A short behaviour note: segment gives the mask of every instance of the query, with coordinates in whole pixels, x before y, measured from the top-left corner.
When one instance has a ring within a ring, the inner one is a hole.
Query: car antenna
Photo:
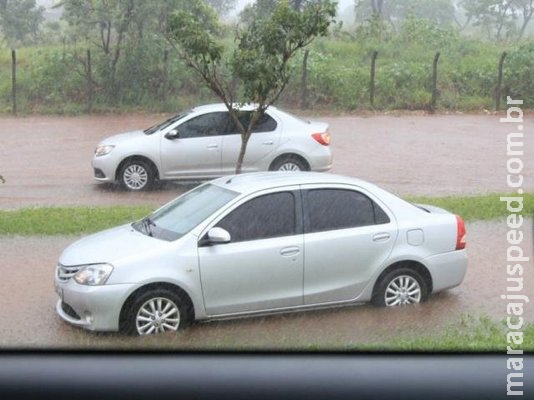
[[[233,178],[236,177],[234,176],[236,175],[232,176],[224,183],[226,184],[230,184],[231,183]]]

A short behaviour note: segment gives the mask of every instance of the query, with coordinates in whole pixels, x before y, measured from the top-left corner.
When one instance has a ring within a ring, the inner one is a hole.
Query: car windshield
[[[189,115],[190,112],[185,112],[187,113],[182,113],[174,116],[158,124],[152,126],[152,127],[148,128],[143,131],[146,135],[150,135],[156,132],[166,128],[172,124],[183,118],[188,115]]]
[[[172,241],[178,239],[188,232],[217,210],[239,195],[239,193],[211,184],[205,184],[188,192],[162,207],[147,217],[132,224],[132,227],[140,232],[162,240]]]

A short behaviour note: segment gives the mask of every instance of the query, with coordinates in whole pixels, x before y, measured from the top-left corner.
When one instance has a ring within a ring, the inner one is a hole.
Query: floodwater
[[[500,123],[498,115],[409,115],[400,116],[383,115],[364,117],[316,117],[330,124],[334,162],[332,172],[358,177],[373,182],[399,195],[441,195],[474,194],[509,191],[506,181],[506,135],[517,127],[506,123]],[[90,163],[94,149],[99,141],[113,134],[150,126],[166,117],[162,115],[126,115],[62,117],[35,116],[23,118],[0,117],[0,173],[7,182],[0,184],[0,209],[40,205],[79,205],[140,204],[161,205],[192,186],[173,183],[162,185],[155,192],[133,194],[94,183]],[[534,163],[525,162],[523,172],[526,177],[534,177]],[[524,190],[534,191],[534,180],[526,178]],[[525,114],[525,131],[532,127],[532,115]]]
[[[468,224],[469,269],[462,286],[434,296],[426,303],[413,307],[394,309],[378,309],[369,305],[197,324],[180,334],[151,338],[127,338],[111,334],[96,334],[72,327],[60,321],[55,312],[56,295],[53,289],[54,268],[61,251],[77,237],[0,237],[0,249],[3,275],[0,281],[0,348],[103,348],[248,349],[272,349],[295,348],[339,349],[358,343],[384,343],[391,339],[438,332],[463,316],[468,319],[486,315],[495,320],[506,318],[505,301],[499,297],[506,292],[506,221],[473,222]],[[506,182],[506,137],[515,127],[499,122],[498,115],[410,115],[399,116],[386,115],[361,117],[316,117],[329,123],[335,160],[332,172],[364,178],[400,195],[451,195],[509,192]],[[149,126],[164,119],[165,115],[115,115],[111,116],[0,118],[0,173],[7,182],[0,184],[0,210],[32,206],[142,204],[158,206],[190,188],[191,184],[168,183],[149,193],[130,193],[93,182],[90,162],[94,148],[99,141],[112,134]],[[524,273],[524,293],[534,302],[534,275],[532,271],[532,219],[525,226],[525,243],[531,260]],[[534,163],[524,162],[525,191],[534,191]],[[525,130],[531,129],[532,115],[526,115]],[[534,323],[534,312],[523,316]]]
[[[398,337],[407,339],[420,335],[437,333],[461,318],[468,320],[484,314],[497,321],[506,318],[505,302],[499,296],[506,293],[507,277],[506,269],[507,227],[505,220],[472,222],[467,225],[468,235],[469,268],[463,284],[456,288],[431,296],[428,302],[414,306],[392,309],[380,309],[367,304],[342,308],[202,323],[198,323],[181,333],[149,338],[133,338],[110,334],[97,334],[69,326],[56,316],[54,308],[57,298],[53,288],[53,280],[55,265],[61,251],[77,237],[0,237],[0,242],[4,275],[0,283],[0,348],[63,348],[100,349],[143,348],[204,349],[230,350],[235,349],[307,349],[311,346],[316,349],[342,349],[348,346],[363,343],[385,343]],[[533,254],[531,246],[525,246],[525,251],[531,262],[524,265],[524,293],[534,302]],[[524,243],[532,243],[532,219],[524,224]],[[534,322],[534,312],[523,314],[527,321]]]

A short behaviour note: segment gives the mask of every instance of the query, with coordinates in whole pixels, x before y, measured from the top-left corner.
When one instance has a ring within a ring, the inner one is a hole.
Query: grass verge
[[[517,344],[507,342],[507,335],[510,331],[505,322],[496,322],[485,316],[480,317],[464,316],[447,328],[443,332],[435,335],[417,336],[409,339],[403,338],[389,341],[379,344],[353,344],[346,346],[348,350],[371,351],[430,352],[499,352],[506,353],[508,345],[516,350],[522,350],[526,352],[534,352],[534,341],[528,338],[534,337],[534,324],[528,323],[521,328],[523,343]]]
[[[0,234],[7,235],[74,235],[91,233],[139,219],[151,212],[155,208],[148,206],[109,206],[107,207],[86,207],[28,208],[11,211],[0,211]]]
[[[473,196],[422,197],[410,197],[405,199],[414,203],[425,204],[437,206],[459,215],[466,221],[483,220],[495,219],[501,217],[505,217],[510,214],[506,207],[506,202],[500,201],[500,197],[517,197],[517,194],[487,194],[489,195]],[[523,199],[523,209],[521,212],[522,216],[531,217],[534,215],[534,193],[526,193],[522,195]]]
[[[66,235],[87,234],[139,219],[153,210],[151,206],[107,206],[105,207],[59,207],[27,208],[10,211],[0,211],[0,235]],[[466,221],[495,219],[501,217],[506,217],[509,213],[506,208],[506,203],[498,200],[506,194],[492,194],[480,196],[444,197],[411,197],[407,200],[417,203],[428,204],[444,208],[463,217]],[[524,207],[521,215],[530,216],[534,215],[534,193],[523,194]]]

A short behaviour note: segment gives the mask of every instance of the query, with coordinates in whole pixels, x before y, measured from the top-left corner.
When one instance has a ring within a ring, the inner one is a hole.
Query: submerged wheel
[[[151,188],[154,182],[154,173],[152,168],[146,161],[138,160],[132,160],[125,163],[120,172],[119,177],[120,182],[123,187],[128,190],[137,191],[147,190]]]
[[[172,291],[167,289],[158,289],[143,294],[134,300],[125,319],[124,331],[129,334],[142,336],[180,330],[189,324],[189,315],[187,307],[187,303],[183,298]]]
[[[388,307],[413,304],[422,302],[427,299],[428,291],[427,286],[423,278],[414,270],[407,268],[399,268],[390,272],[382,278],[378,285],[372,300],[375,305],[384,307]]]
[[[287,157],[282,157],[274,162],[271,166],[270,170],[275,171],[289,171],[291,172],[306,171],[307,167],[304,162],[300,159],[294,156],[285,156]]]

